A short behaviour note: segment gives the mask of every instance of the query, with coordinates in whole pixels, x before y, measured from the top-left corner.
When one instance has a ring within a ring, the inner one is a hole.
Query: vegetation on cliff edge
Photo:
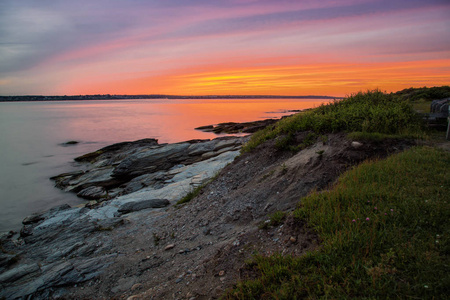
[[[418,137],[423,136],[423,131],[421,130],[422,122],[409,101],[394,95],[384,93],[378,90],[366,91],[365,93],[361,92],[352,95],[340,101],[335,101],[326,105],[322,105],[318,108],[294,115],[281,120],[274,125],[266,127],[265,129],[254,134],[248,143],[244,146],[243,151],[250,151],[267,140],[276,138],[280,148],[298,150],[302,147],[295,147],[298,145],[293,145],[295,133],[303,131],[310,131],[317,136],[326,133],[343,131],[350,132],[354,132],[377,133],[387,135],[393,135],[405,137]]]
[[[424,298],[443,299],[448,297],[450,253],[450,208],[448,196],[450,192],[450,152],[428,147],[417,147],[383,160],[365,162],[344,173],[331,190],[313,193],[300,200],[298,208],[293,212],[295,218],[307,222],[320,236],[321,248],[302,257],[283,256],[279,254],[269,256],[257,255],[247,266],[256,275],[251,279],[240,282],[223,297],[227,299],[292,299],[403,298]],[[306,131],[318,138],[323,133],[343,131],[349,132],[349,138],[364,137],[376,140],[392,137],[409,137],[418,138],[426,136],[422,121],[412,107],[414,101],[428,102],[433,99],[450,97],[450,87],[409,89],[389,94],[376,90],[354,94],[341,101],[286,118],[254,135],[243,150],[250,151],[267,140],[274,139],[286,149],[297,150],[294,137],[298,132]]]
[[[301,200],[299,208],[293,212],[295,217],[304,220],[317,231],[322,241],[321,248],[302,257],[276,255],[270,256],[257,256],[249,266],[257,275],[256,279],[241,282],[224,297],[228,299],[274,299],[327,298],[334,299],[357,298],[429,298],[442,299],[446,298],[450,281],[449,269],[450,235],[450,206],[448,196],[450,192],[450,153],[427,147],[412,149],[380,161],[369,161],[343,174],[333,189],[325,192],[315,192]]]

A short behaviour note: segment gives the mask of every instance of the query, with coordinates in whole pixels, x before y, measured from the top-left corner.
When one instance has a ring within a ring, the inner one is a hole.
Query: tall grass
[[[360,92],[350,96],[340,101],[335,101],[329,104],[321,106],[313,110],[307,111],[281,120],[274,125],[254,134],[248,143],[243,147],[243,151],[250,151],[263,142],[277,137],[281,140],[283,145],[287,145],[292,141],[295,134],[300,131],[312,131],[316,134],[328,133],[341,131],[354,132],[363,132],[389,134],[398,134],[410,136],[415,134],[420,131],[421,121],[408,101],[394,95],[384,93],[378,90],[372,90],[364,93]]]
[[[450,284],[450,222],[450,153],[432,148],[422,147],[409,150],[380,161],[366,162],[343,174],[333,189],[326,192],[316,192],[302,199],[300,206],[294,213],[295,217],[307,221],[318,233],[322,241],[320,250],[299,258],[277,255],[267,257],[258,255],[250,266],[259,274],[256,279],[238,283],[236,288],[226,294],[225,299],[292,299],[307,298],[311,299],[326,298],[335,299],[358,298],[380,299],[395,298],[421,298],[448,299],[448,288]]]

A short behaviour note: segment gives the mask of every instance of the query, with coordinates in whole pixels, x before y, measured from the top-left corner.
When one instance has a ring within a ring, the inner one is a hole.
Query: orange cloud
[[[443,60],[388,63],[353,64],[349,63],[298,65],[283,67],[251,68],[244,69],[238,68],[233,68],[217,71],[211,70],[203,72],[180,75],[176,77],[176,86],[172,86],[176,92],[189,91],[190,94],[267,94],[290,95],[305,95],[309,94],[322,95],[333,95],[340,96],[363,89],[378,88],[389,91],[393,91],[412,86],[448,85],[450,81],[450,60]]]
[[[99,82],[93,79],[90,85],[85,85],[86,77],[75,84],[72,89],[81,93],[144,94],[201,95],[234,95],[238,94],[247,95],[267,94],[278,95],[324,95],[343,96],[361,90],[377,88],[390,92],[410,87],[445,85],[450,84],[450,59],[430,60],[408,62],[374,63],[355,64],[351,63],[332,63],[279,66],[253,67],[246,67],[218,65],[204,66],[182,69],[159,75],[125,79],[118,79],[108,82],[103,82],[99,91]]]

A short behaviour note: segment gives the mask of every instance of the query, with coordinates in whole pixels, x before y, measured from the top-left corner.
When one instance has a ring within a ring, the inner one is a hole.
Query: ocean
[[[73,160],[76,157],[114,143],[155,137],[161,143],[171,143],[194,139],[212,139],[219,135],[195,130],[196,127],[224,122],[242,122],[281,117],[293,113],[289,110],[298,110],[315,107],[330,100],[326,99],[235,99],[185,100],[151,99],[153,100],[109,100],[30,102],[0,102],[0,233],[12,230],[20,230],[23,218],[33,213],[47,210],[54,206],[63,204],[78,205],[86,202],[73,194],[64,192],[54,187],[50,177],[78,169]],[[65,145],[70,141],[78,141],[73,145]]]

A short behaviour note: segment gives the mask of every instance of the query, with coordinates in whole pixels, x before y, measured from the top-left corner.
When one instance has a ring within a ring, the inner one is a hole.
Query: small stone
[[[296,242],[296,238],[292,236],[291,235],[290,240],[291,242],[295,243]]]
[[[184,280],[183,279],[182,277],[181,277],[179,278],[177,278],[175,282],[175,283],[179,283]]]
[[[175,246],[175,244],[171,244],[167,245],[164,249],[166,251],[174,248]]]
[[[356,149],[360,148],[363,144],[359,142],[355,141],[354,140],[351,144],[352,147]]]
[[[143,297],[139,295],[134,295],[129,297],[125,300],[139,300],[143,299]]]
[[[220,278],[221,277],[225,275],[225,271],[223,270],[222,269],[219,273]]]
[[[131,288],[132,291],[142,288],[143,285],[140,283],[136,283],[138,284],[134,284]]]

